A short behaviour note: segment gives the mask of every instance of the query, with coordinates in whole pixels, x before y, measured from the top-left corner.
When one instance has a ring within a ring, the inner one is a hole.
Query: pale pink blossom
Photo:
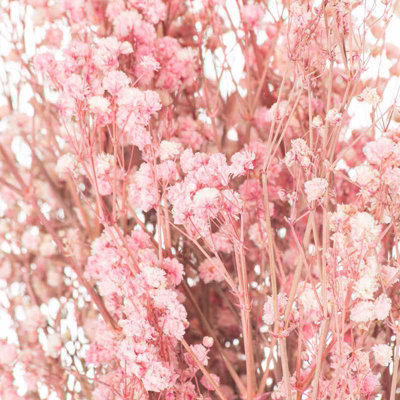
[[[175,286],[180,284],[182,280],[185,273],[184,270],[184,266],[175,258],[164,258],[162,266],[163,268],[167,273],[167,278],[170,284],[170,285]]]
[[[6,342],[2,340],[1,342],[0,340],[0,364],[10,367],[9,366],[16,360],[17,356],[17,349],[15,345],[13,344],[9,344]]]
[[[231,161],[230,172],[234,177],[239,176],[249,171],[254,169],[253,161],[255,160],[255,153],[245,150],[240,152],[236,153],[231,157]]]
[[[380,384],[378,376],[374,374],[370,371],[364,378],[362,382],[361,392],[365,395],[370,395],[378,390]]]
[[[70,176],[68,175],[75,176],[76,176],[78,163],[75,155],[71,153],[66,153],[59,158],[57,162],[56,171],[60,178],[64,178]]]
[[[272,296],[268,296],[263,309],[263,314],[262,318],[263,322],[267,325],[273,325],[274,323],[275,317],[273,298]],[[278,296],[278,311],[279,319],[283,310],[284,310],[288,300],[287,296],[283,293],[279,293]]]
[[[375,313],[375,318],[379,320],[383,320],[387,318],[391,309],[392,300],[385,294],[383,292],[375,301],[374,307],[375,309],[374,315]]]
[[[255,223],[250,226],[248,230],[249,237],[252,242],[260,249],[265,248],[266,245],[267,247],[268,241],[267,243],[268,238],[265,221],[261,221],[261,223]]]
[[[323,121],[321,117],[321,116],[318,115],[314,117],[312,121],[312,125],[314,128],[318,128],[322,127],[323,123]]]
[[[311,158],[312,154],[307,144],[304,139],[295,139],[291,141],[292,149],[287,152],[285,156],[285,162],[287,167],[291,167],[295,161],[298,161],[302,167],[308,167],[311,162]]]
[[[160,157],[161,161],[163,161],[177,157],[182,151],[182,143],[164,140],[160,143]]]
[[[50,28],[46,30],[45,41],[47,46],[59,46],[62,41],[63,37],[63,33],[60,29],[56,28]]]
[[[193,207],[195,208],[196,212],[200,214],[204,214],[205,217],[210,218],[215,217],[218,210],[218,202],[220,197],[220,193],[217,189],[213,188],[205,188],[198,190],[193,199]]]
[[[203,386],[208,390],[213,391],[215,390],[213,385],[212,384],[209,380],[207,376],[203,375],[203,376],[200,381]],[[210,373],[210,376],[213,381],[213,382],[217,387],[220,386],[220,379],[217,375]]]
[[[143,378],[143,383],[146,390],[156,392],[161,392],[171,386],[176,378],[170,368],[166,365],[164,365],[160,362],[152,362],[149,366]]]
[[[108,109],[110,105],[110,104],[109,100],[101,96],[94,96],[90,97],[88,102],[89,104],[89,109],[94,113],[105,113]]]
[[[241,10],[241,16],[244,23],[247,27],[249,29],[251,29],[259,25],[265,13],[263,9],[260,4],[249,4],[247,5],[242,7]]]
[[[67,78],[64,84],[64,88],[65,92],[66,93],[72,97],[77,100],[83,101],[85,97],[88,93],[88,86],[87,84],[82,77],[77,74],[73,74],[68,78]]]
[[[62,339],[60,334],[58,333],[52,333],[54,334],[49,334],[47,337],[47,352],[51,358],[56,358],[60,355],[60,351],[63,345]]]
[[[157,71],[160,69],[160,65],[158,61],[152,56],[148,55],[142,57],[138,66],[142,71],[143,74],[147,71]]]
[[[372,164],[379,165],[383,160],[388,158],[393,152],[395,148],[395,144],[390,138],[382,137],[377,140],[369,142],[364,146],[363,151],[368,161]]]
[[[312,180],[305,182],[304,186],[307,197],[307,201],[310,202],[318,200],[320,200],[326,192],[326,191],[328,187],[328,183],[325,179],[321,178],[313,178]]]
[[[112,96],[117,96],[122,89],[128,87],[129,87],[130,81],[130,80],[123,71],[109,71],[105,76],[103,80],[103,88],[109,92]]]
[[[343,116],[342,115],[336,108],[333,108],[329,110],[326,115],[326,121],[331,125],[338,125],[341,121]]]
[[[211,348],[212,347],[214,343],[214,339],[212,337],[206,336],[203,339],[203,345],[208,348]]]
[[[166,285],[165,271],[159,268],[148,266],[144,266],[141,271],[147,284],[151,287],[158,288]]]
[[[359,99],[365,101],[370,104],[374,106],[376,106],[380,101],[380,97],[377,93],[377,92],[376,88],[374,88],[366,87],[359,96]]]
[[[373,302],[369,301],[359,301],[351,308],[350,315],[350,319],[356,323],[360,323],[364,322],[365,323],[374,319],[375,315],[375,307]]]
[[[208,361],[209,359],[208,355],[209,349],[205,348],[202,344],[197,344],[195,345],[191,345],[190,347],[192,351],[200,363],[206,366],[208,365]],[[195,361],[189,354],[188,359],[193,363],[195,363]]]
[[[374,293],[378,290],[379,286],[375,276],[369,274],[365,274],[359,279],[355,282],[354,286],[355,298],[359,298],[365,300],[374,300]]]
[[[374,354],[375,361],[379,364],[385,367],[389,365],[392,359],[392,354],[393,352],[392,347],[386,344],[375,344],[372,349]]]
[[[200,277],[206,284],[212,281],[221,282],[224,280],[224,268],[221,264],[219,260],[215,258],[207,259],[202,262],[199,267],[199,273]]]

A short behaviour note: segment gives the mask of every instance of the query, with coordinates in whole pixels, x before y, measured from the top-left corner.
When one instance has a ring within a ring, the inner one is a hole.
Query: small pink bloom
[[[328,183],[325,179],[321,178],[315,178],[311,180],[306,182],[305,181],[304,187],[305,185],[305,190],[307,197],[307,201],[310,202],[318,200],[320,200],[326,192],[326,191],[328,187]]]
[[[208,348],[212,347],[214,343],[214,339],[212,337],[206,336],[203,339],[203,345]]]
[[[378,376],[373,374],[374,373],[370,372],[365,377],[362,382],[361,393],[365,395],[370,395],[378,390],[379,386],[380,385]]]
[[[121,71],[111,71],[106,74],[106,75],[103,80],[103,88],[109,92],[112,96],[117,96],[122,89],[128,87],[130,83],[130,79]]]
[[[88,102],[90,111],[94,113],[105,113],[108,109],[110,104],[109,100],[101,96],[92,96],[89,100]]]
[[[390,139],[385,137],[381,137],[375,141],[371,141],[364,146],[363,151],[368,161],[372,164],[380,165],[382,161],[388,158],[392,154],[395,149],[395,143]]]
[[[197,344],[195,345],[190,345],[190,347],[192,351],[198,360],[199,362],[205,366],[207,366],[209,358],[207,354],[210,351],[201,344]],[[191,355],[188,355],[187,359],[188,361],[189,359],[192,364],[192,365],[197,366],[197,365]]]
[[[215,390],[214,387],[209,380],[207,376],[203,375],[200,381],[204,387],[208,390],[213,391]],[[210,376],[216,386],[219,387],[220,383],[220,379],[217,375],[210,373]]]
[[[241,16],[244,23],[249,29],[259,26],[260,23],[265,13],[260,4],[250,4],[249,5],[243,6],[241,10]]]
[[[182,149],[182,144],[178,142],[172,141],[163,140],[160,144],[160,157],[161,161],[164,161],[168,159],[172,159],[176,157],[181,153]]]
[[[380,97],[377,93],[377,92],[376,88],[374,88],[366,87],[358,97],[359,100],[364,101],[374,106],[375,106],[379,103],[380,99]]]
[[[391,300],[386,294],[382,293],[376,300],[375,303],[375,318],[379,320],[383,320],[387,318],[389,315],[391,308],[392,301]]]
[[[335,108],[328,110],[326,117],[326,121],[331,125],[337,125],[341,122],[342,118],[342,114],[338,112],[339,111]]]
[[[231,161],[230,172],[234,177],[242,175],[249,171],[254,169],[253,161],[255,160],[255,154],[247,150],[243,150],[236,153],[231,157]]]
[[[370,301],[359,301],[356,305],[351,308],[350,317],[351,320],[357,323],[364,323],[370,321],[374,319],[375,310],[374,303]]]
[[[49,334],[47,337],[47,344],[48,348],[47,351],[50,357],[55,358],[59,356],[61,348],[62,348],[63,344],[60,334],[56,333],[52,333],[54,334]]]
[[[4,341],[0,341],[0,364],[10,367],[12,363],[16,360],[17,356],[17,352],[16,347],[14,344],[9,344]]]
[[[372,349],[374,354],[375,360],[377,363],[385,367],[389,365],[392,359],[392,355],[393,351],[391,346],[384,344],[375,344]]]
[[[206,284],[212,281],[221,282],[224,280],[224,270],[218,259],[214,258],[210,260],[206,259],[200,264],[199,269],[199,273],[200,277]]]

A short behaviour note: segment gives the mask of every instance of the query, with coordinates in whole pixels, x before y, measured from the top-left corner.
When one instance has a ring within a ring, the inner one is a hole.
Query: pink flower
[[[386,294],[382,293],[375,301],[375,318],[379,320],[383,320],[387,318],[389,315],[391,308],[392,301],[391,300]]]
[[[59,46],[62,42],[63,37],[63,33],[60,29],[56,28],[48,28],[46,32],[45,40],[44,40],[48,46],[52,46],[56,47]]]
[[[388,158],[392,154],[395,149],[395,144],[390,138],[382,137],[377,140],[369,142],[364,146],[363,151],[368,161],[372,164],[380,165],[383,160]]]
[[[373,302],[369,301],[360,301],[351,308],[350,317],[351,320],[357,323],[367,322],[373,320],[375,316],[375,307]]]
[[[255,153],[245,150],[235,153],[231,158],[230,172],[234,177],[242,175],[247,172],[254,169],[253,161],[255,160]]]
[[[203,339],[203,345],[208,348],[212,347],[214,343],[214,339],[212,337],[206,336]]]
[[[315,178],[309,181],[308,181],[304,184],[308,202],[316,201],[321,199],[325,193],[328,187],[328,183],[325,179],[321,178]]]
[[[204,188],[197,191],[193,199],[193,206],[198,214],[203,214],[205,218],[212,218],[216,216],[218,212],[218,201],[220,197],[220,191],[214,188]]]
[[[142,71],[142,73],[157,71],[160,69],[160,65],[158,61],[152,56],[148,55],[144,56],[143,55],[138,66]]]
[[[15,361],[17,357],[17,353],[16,346],[13,344],[9,344],[4,341],[0,341],[0,364],[4,365],[5,366],[11,366],[11,364]]]
[[[207,259],[202,262],[199,267],[199,273],[200,277],[206,284],[212,281],[221,282],[224,280],[224,271],[223,267],[220,262],[217,258],[212,258],[211,260]]]
[[[354,241],[361,242],[374,246],[379,239],[379,235],[381,231],[381,226],[377,224],[375,220],[372,215],[366,212],[359,212],[350,218],[350,222],[352,238]]]
[[[168,160],[163,162],[156,166],[157,175],[157,179],[162,182],[167,184],[171,184],[178,180],[179,179],[179,175],[178,171],[176,167],[176,163],[172,160]]]
[[[209,380],[207,376],[203,375],[200,381],[204,387],[208,390],[213,391],[215,390],[214,387]],[[210,376],[214,383],[217,387],[220,386],[220,379],[217,375],[210,373]]]
[[[392,355],[393,351],[391,346],[384,344],[375,344],[372,349],[374,354],[375,360],[377,363],[385,367],[389,365],[392,359]]]
[[[126,38],[132,31],[134,27],[139,25],[141,18],[140,14],[135,10],[131,10],[127,11],[123,11],[118,14],[113,21],[114,31],[115,35],[119,38]]]
[[[159,268],[148,266],[144,266],[141,271],[146,282],[150,287],[159,288],[157,287],[162,287],[166,285],[165,271]]]
[[[327,113],[326,117],[326,121],[331,125],[337,125],[341,122],[342,118],[342,114],[338,112],[339,111],[335,108],[331,108]]]
[[[207,367],[208,363],[209,358],[207,354],[210,351],[201,344],[197,344],[195,345],[190,345],[190,347],[192,351],[200,363]],[[188,354],[186,359],[194,366],[197,368],[197,364],[196,364],[194,359]]]
[[[264,305],[263,314],[262,318],[264,323],[267,325],[273,325],[274,321],[274,316],[273,301],[272,296],[268,296],[267,300]]]
[[[93,60],[95,64],[100,70],[107,71],[115,70],[119,65],[118,59],[119,55],[124,54],[129,54],[133,52],[132,45],[128,42],[121,42],[115,37],[111,36],[99,40],[97,49],[94,50]]]
[[[147,212],[152,208],[156,207],[159,201],[159,194],[157,186],[153,184],[154,180],[153,174],[150,165],[146,163],[142,163],[139,169],[136,173],[134,177],[134,183],[128,187],[130,197],[134,205],[142,209]]]
[[[56,171],[60,178],[64,178],[70,174],[73,176],[77,175],[76,174],[77,168],[77,160],[75,155],[70,153],[66,153],[59,158],[57,162]]]
[[[97,180],[97,187],[100,195],[102,196],[106,196],[110,195],[113,191],[111,183],[107,178],[103,177],[99,177]]]
[[[157,24],[161,20],[165,20],[167,10],[167,6],[160,0],[130,0],[130,3],[144,14],[146,19],[153,24]]]
[[[176,378],[171,370],[168,365],[164,365],[160,362],[151,362],[148,367],[144,376],[143,381],[144,386],[147,391],[160,392],[172,386]]]
[[[354,289],[354,298],[360,298],[364,300],[373,300],[374,294],[379,287],[378,283],[374,275],[369,273],[362,276],[355,282]]]
[[[253,29],[254,27],[259,26],[262,19],[265,13],[261,6],[258,4],[249,4],[247,5],[242,7],[241,10],[241,15],[243,22],[246,26],[249,29]]]
[[[182,144],[178,142],[172,141],[163,140],[160,144],[160,157],[161,161],[164,161],[168,159],[172,159],[176,157],[181,153],[182,149]]]
[[[372,372],[369,372],[362,382],[361,393],[365,395],[370,395],[378,390],[380,384],[378,376],[373,374]]]
[[[287,167],[289,168],[293,165],[295,161],[299,162],[301,166],[307,168],[311,162],[310,157],[311,159],[312,154],[307,144],[304,140],[299,138],[292,140],[291,145],[292,145],[292,149],[286,153],[284,161]]]
[[[51,358],[58,358],[61,349],[63,345],[63,343],[60,334],[56,333],[52,333],[54,334],[49,334],[47,337],[47,352]]]
[[[103,80],[103,88],[109,92],[112,96],[117,96],[122,89],[130,86],[130,79],[121,71],[109,71],[105,76]]]
[[[88,102],[90,111],[94,113],[104,113],[108,110],[110,103],[107,99],[101,96],[94,96],[90,97]]]
[[[53,68],[55,67],[56,63],[55,58],[53,54],[49,52],[45,52],[47,53],[38,54],[34,56],[34,65],[37,70],[43,73],[44,72],[48,72]]]
[[[67,119],[71,118],[75,113],[76,115],[76,104],[75,99],[71,96],[64,94],[62,94],[59,98],[57,106],[60,114],[63,118]]]
[[[355,181],[361,186],[367,187],[368,190],[373,191],[377,190],[379,186],[379,174],[377,170],[370,165],[360,165],[354,168],[357,176]]]
[[[88,88],[87,84],[82,78],[82,77],[76,74],[72,74],[65,82],[64,85],[64,89],[66,93],[72,97],[77,100],[84,100],[85,97],[88,93]]]
[[[167,273],[167,278],[170,284],[170,285],[175,286],[179,285],[181,282],[185,273],[183,265],[180,263],[174,258],[164,258],[162,266]]]
[[[375,106],[379,103],[380,99],[380,97],[377,93],[377,92],[376,88],[374,88],[366,87],[359,96],[358,99],[361,100],[365,101],[370,104],[374,106]]]

